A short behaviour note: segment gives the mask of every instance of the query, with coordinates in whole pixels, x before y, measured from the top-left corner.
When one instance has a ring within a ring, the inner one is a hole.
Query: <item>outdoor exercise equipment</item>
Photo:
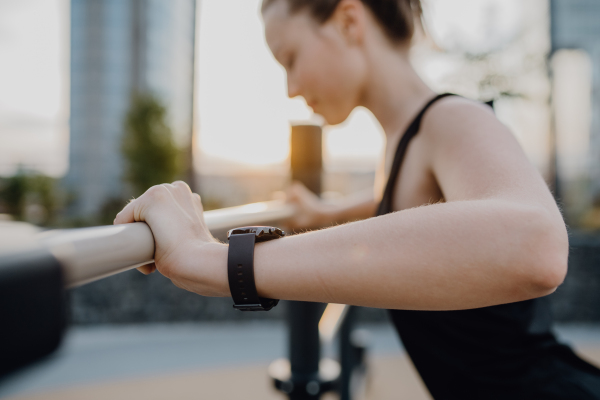
[[[129,270],[152,261],[154,252],[154,241],[151,231],[145,223],[40,232],[33,229],[17,241],[14,233],[25,225],[18,223],[0,223],[0,322],[0,377],[53,352],[59,345],[66,326],[65,290]],[[289,332],[289,360],[276,360],[269,369],[275,386],[293,400],[318,399],[324,393],[333,390],[339,392],[342,400],[355,399],[365,375],[364,344],[356,340],[353,334],[354,309],[345,305],[298,302],[286,302]],[[222,232],[237,226],[273,224],[293,216],[296,208],[281,201],[270,201],[204,212],[206,223],[211,232]],[[321,127],[305,125],[292,128],[292,178],[299,180],[316,193],[321,192]],[[339,345],[339,360],[321,358],[321,345],[330,348],[337,341]]]

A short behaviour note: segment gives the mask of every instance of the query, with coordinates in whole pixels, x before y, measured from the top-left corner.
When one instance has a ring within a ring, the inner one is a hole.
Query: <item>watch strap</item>
[[[279,302],[276,300],[259,297],[256,289],[254,273],[254,251],[256,236],[253,232],[246,234],[237,234],[230,236],[229,240],[228,261],[228,277],[230,290],[234,303],[234,308],[245,311],[258,311],[269,310]]]

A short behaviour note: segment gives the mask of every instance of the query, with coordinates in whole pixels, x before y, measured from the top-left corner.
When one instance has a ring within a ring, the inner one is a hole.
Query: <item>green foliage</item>
[[[98,213],[97,220],[96,222],[101,225],[112,225],[115,217],[117,213],[118,213],[127,205],[128,201],[118,198],[113,197],[105,200],[102,205]]]
[[[0,201],[3,211],[11,215],[17,220],[30,222],[39,225],[46,226],[51,223],[55,218],[58,205],[58,197],[56,192],[54,179],[38,173],[30,173],[20,170],[13,176],[4,180],[0,186]]]
[[[174,145],[172,132],[165,121],[166,109],[156,98],[150,95],[137,95],[132,99],[131,106],[125,121],[125,130],[122,143],[122,150],[126,164],[125,179],[131,184],[135,196],[139,196],[151,186],[163,183],[169,183],[177,179],[182,170],[183,153]]]
[[[4,211],[19,220],[23,219],[25,207],[25,201],[27,190],[27,176],[20,172],[14,176],[4,180],[0,192],[0,202],[2,203]]]

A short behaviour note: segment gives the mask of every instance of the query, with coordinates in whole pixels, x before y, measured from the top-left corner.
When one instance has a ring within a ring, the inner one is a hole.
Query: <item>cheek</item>
[[[306,87],[309,100],[318,102],[318,111],[331,123],[341,123],[358,104],[362,85],[363,69],[359,58],[352,54],[327,51],[325,50],[315,54],[311,66],[301,78]]]

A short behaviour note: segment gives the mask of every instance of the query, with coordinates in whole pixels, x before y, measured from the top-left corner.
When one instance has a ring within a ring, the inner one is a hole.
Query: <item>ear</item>
[[[363,3],[359,0],[341,0],[337,6],[331,18],[331,21],[348,44],[352,45],[363,44],[366,28],[366,9]]]

